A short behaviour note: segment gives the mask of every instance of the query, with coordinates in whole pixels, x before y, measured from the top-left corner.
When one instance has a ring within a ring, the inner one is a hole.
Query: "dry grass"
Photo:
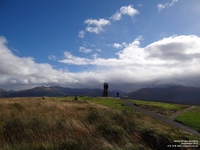
[[[180,132],[168,126],[162,124],[146,116],[128,109],[118,110],[114,110],[105,106],[87,102],[88,101],[76,101],[68,100],[58,101],[57,98],[22,98],[0,99],[0,149],[5,150],[21,150],[25,149],[48,150],[52,150],[56,149],[61,150],[67,149],[71,150],[76,149],[92,149],[96,150],[115,149],[161,149],[159,148],[165,149],[167,144],[173,143],[173,139],[196,139],[196,138]],[[149,139],[151,139],[151,143],[149,143]]]

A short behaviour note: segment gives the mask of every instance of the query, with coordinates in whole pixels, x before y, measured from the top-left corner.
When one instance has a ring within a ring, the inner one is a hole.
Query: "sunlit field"
[[[179,115],[176,119],[176,121],[181,123],[185,125],[193,128],[200,132],[200,106],[196,106],[196,108],[191,110]]]
[[[142,149],[147,150],[152,149],[167,149],[167,144],[173,144],[175,139],[183,139],[200,140],[200,138],[198,137],[187,134],[142,114],[125,107],[122,100],[118,99],[109,98],[79,97],[75,102],[74,97],[64,97],[56,98],[43,97],[39,98],[22,98],[0,99],[0,148],[2,150],[62,150],[66,149],[73,150],[83,150],[88,149],[97,150],[136,149]]]

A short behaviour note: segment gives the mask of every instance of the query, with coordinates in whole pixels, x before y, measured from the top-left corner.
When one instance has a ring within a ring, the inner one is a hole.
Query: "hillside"
[[[66,87],[52,86],[48,87],[43,86],[39,87],[36,87],[31,89],[23,90],[15,92],[9,93],[5,95],[2,94],[2,96],[0,94],[0,97],[36,97],[46,96],[50,97],[61,96],[67,95],[68,96],[82,96],[80,95],[89,96],[102,96],[103,90],[104,89],[89,89],[85,88],[85,89],[68,88]],[[116,97],[116,93],[118,92],[122,95],[126,92],[121,91],[117,91],[113,90],[115,91],[109,91],[109,96],[114,97]]]
[[[8,93],[8,92],[3,89],[0,88],[0,97],[4,97],[9,94]]]
[[[32,89],[29,89],[20,91],[14,92],[6,96],[9,97],[36,97],[47,96],[51,97],[58,96],[63,96],[66,94],[61,91],[59,91],[50,87],[46,87],[42,86],[43,87],[36,87]]]
[[[200,88],[192,87],[174,86],[166,88],[144,88],[127,94],[129,98],[136,99],[145,100],[156,101],[165,102],[176,103],[185,104],[196,105],[200,105]]]
[[[157,87],[153,88],[143,88],[133,92],[127,93],[126,93],[122,91],[112,90],[114,91],[109,91],[109,96],[112,97],[116,97],[116,93],[118,92],[120,93],[120,97],[122,97],[126,94],[128,98],[144,100],[155,101],[174,103],[184,104],[195,105],[200,105],[200,88],[192,87],[174,86],[170,86],[172,87],[162,88]],[[14,91],[10,92],[0,89],[0,97],[32,97],[49,96],[47,97],[63,96],[67,95],[68,96],[90,96],[101,97],[103,92],[103,89],[89,89],[87,88],[83,89],[73,88],[54,86],[47,87],[41,86],[42,87],[37,87],[30,89],[18,91]]]
[[[82,150],[86,149],[91,150],[108,150],[125,149],[129,150],[133,149],[140,150],[138,149],[147,150],[168,150],[169,146],[180,144],[173,141],[178,139],[191,140],[200,140],[200,138],[178,130],[140,113],[127,108],[123,105],[123,101],[119,99],[109,98],[79,97],[79,101],[72,101],[73,97],[51,98],[47,97],[43,98],[20,98],[0,99],[0,105],[2,110],[0,113],[0,140],[1,138],[0,148],[10,150],[28,149],[31,150],[62,150],[66,149],[73,150]],[[185,148],[182,150],[188,150],[191,148]],[[97,104],[102,102],[102,105]]]

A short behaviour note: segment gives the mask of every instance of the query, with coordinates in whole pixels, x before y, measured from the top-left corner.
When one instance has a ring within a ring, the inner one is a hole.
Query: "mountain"
[[[43,87],[36,87],[32,89],[23,90],[15,92],[13,92],[6,96],[9,97],[33,97],[48,96],[52,97],[55,96],[61,96],[66,95],[62,92],[57,90],[50,87],[46,87],[42,86]]]
[[[126,94],[127,96],[128,98],[144,100],[155,101],[174,103],[186,104],[195,105],[200,105],[200,88],[193,87],[175,86],[170,86],[172,87],[162,88],[158,87],[152,88],[143,88],[133,92],[127,93],[127,95],[125,92],[121,91],[110,91],[108,92],[110,97],[115,97],[117,96],[117,92],[119,92],[120,96],[121,97],[122,97]],[[98,96],[102,96],[103,92],[103,89],[87,89],[89,88],[81,89],[75,89],[66,87],[52,86],[48,87],[40,86],[42,87],[37,87],[30,89],[25,90],[8,92],[2,89],[0,89],[0,97],[37,97],[46,96],[50,97],[59,96],[66,96],[64,95],[73,96],[94,96],[94,97]]]
[[[88,88],[82,89],[75,89],[77,88],[73,89],[71,88],[67,88],[56,86],[55,87],[51,87],[51,88],[56,90],[59,91],[63,92],[65,95],[72,96],[101,96],[102,94],[102,90],[100,89],[86,89]]]
[[[64,95],[73,96],[102,96],[103,92],[103,89],[87,89],[89,88],[79,89],[66,88],[62,87],[56,86],[54,87],[50,87],[52,88],[62,92],[66,94]],[[121,94],[119,95],[124,95],[125,93],[126,92],[114,90],[112,91],[107,92],[109,93],[109,96],[114,97],[116,97],[118,91]]]
[[[129,98],[136,99],[145,100],[156,101],[165,102],[176,103],[185,104],[196,105],[200,105],[200,88],[193,87],[175,86],[171,86],[173,87],[161,88],[157,88],[159,87],[153,88],[143,88],[133,92],[131,92],[127,94]]]
[[[43,87],[37,87],[30,89],[14,92],[11,93],[6,96],[7,97],[36,97],[47,96],[51,97],[58,96],[66,96],[64,95],[73,96],[102,96],[103,90],[104,89],[86,89],[88,88],[82,89],[75,89],[62,87],[56,86],[47,87],[41,86]],[[119,95],[123,95],[126,93],[122,91],[119,91],[109,91],[109,96],[114,97],[116,97],[117,93],[118,92],[121,94]]]
[[[8,93],[8,92],[0,88],[0,97],[5,97]]]

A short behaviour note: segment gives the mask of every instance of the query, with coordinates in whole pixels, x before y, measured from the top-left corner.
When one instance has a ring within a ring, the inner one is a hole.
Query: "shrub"
[[[124,131],[122,127],[115,125],[106,123],[103,123],[99,124],[97,128],[100,132],[107,140],[112,142],[113,141],[118,143],[122,138],[124,133]]]
[[[163,150],[168,149],[167,145],[171,143],[173,141],[169,136],[164,133],[157,133],[151,128],[144,128],[146,129],[142,129],[141,132],[141,136],[144,141],[152,148],[156,150],[160,150],[161,149]]]

